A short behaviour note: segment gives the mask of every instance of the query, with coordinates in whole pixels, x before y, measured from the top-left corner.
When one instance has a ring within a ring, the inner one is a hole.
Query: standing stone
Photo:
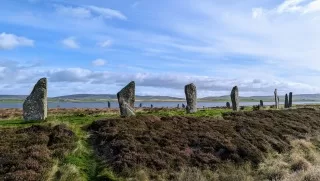
[[[134,109],[125,102],[123,104],[123,108],[122,112],[123,110],[122,114],[123,112],[122,116],[126,117],[133,116],[135,115],[134,110]]]
[[[132,81],[119,92],[117,94],[118,101],[119,105],[120,111],[121,116],[126,117],[134,115],[134,111],[135,93],[135,83],[136,82]]]
[[[140,102],[139,107],[142,108],[142,103],[141,104]]]
[[[289,105],[288,103],[289,108],[292,107],[292,101],[293,93],[291,91],[289,94]]]
[[[185,94],[187,103],[186,110],[187,113],[193,113],[197,112],[197,93],[196,86],[192,83],[185,86]]]
[[[151,108],[153,108],[153,104],[151,104]]]
[[[230,102],[226,102],[226,106],[229,110],[231,107],[231,106]]]
[[[177,104],[177,108],[179,109],[180,108],[180,104]]]
[[[277,94],[277,89],[275,89],[274,94],[275,101],[275,105],[276,109],[279,109],[279,98]]]
[[[233,88],[231,92],[231,95],[232,107],[234,111],[239,111],[239,91],[237,86],[233,87]]]
[[[263,107],[264,106],[263,101],[264,100],[260,100],[260,107]]]
[[[109,100],[108,103],[108,108],[111,108],[111,104]]]
[[[285,108],[289,108],[288,94],[286,94],[285,97],[285,101],[284,106]]]
[[[45,78],[41,78],[35,85],[31,93],[26,99],[23,104],[23,117],[25,121],[38,121],[45,120],[47,117],[47,79]]]
[[[185,104],[182,103],[182,108],[185,108]]]

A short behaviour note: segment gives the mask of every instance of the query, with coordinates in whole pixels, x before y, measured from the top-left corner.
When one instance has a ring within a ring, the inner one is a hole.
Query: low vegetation
[[[197,113],[188,115],[181,109],[137,109],[137,117],[127,118],[119,118],[117,109],[50,109],[48,119],[44,122],[27,122],[22,121],[20,109],[0,109],[0,176],[0,180],[49,180],[54,181],[111,180],[116,181],[129,180],[146,181],[150,180],[203,181],[229,181],[233,180],[246,181],[256,180],[307,181],[320,180],[320,139],[318,135],[320,128],[320,110],[308,107],[299,109],[283,110],[267,110],[253,111],[249,108],[237,113],[231,111],[227,109],[200,109]]]
[[[68,129],[63,125],[57,125],[53,127],[47,126],[34,125],[27,128],[11,128],[1,129],[0,132],[1,137],[0,142],[0,180],[8,181],[23,180],[30,181],[35,180],[43,180],[49,176],[51,168],[55,165],[55,159],[59,160],[64,157],[64,155],[75,147],[75,140],[76,138],[73,132]]]

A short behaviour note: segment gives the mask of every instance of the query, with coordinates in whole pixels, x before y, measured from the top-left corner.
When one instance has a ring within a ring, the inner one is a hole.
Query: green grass
[[[186,116],[203,117],[220,117],[223,113],[233,111],[230,109],[200,109],[195,113],[189,114],[188,115],[184,109],[177,109],[175,110],[158,110],[147,112],[137,112],[137,115],[153,115],[166,117],[175,116]]]

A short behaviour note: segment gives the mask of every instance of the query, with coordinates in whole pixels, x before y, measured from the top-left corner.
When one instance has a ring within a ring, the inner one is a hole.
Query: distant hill
[[[74,99],[79,100],[88,99],[92,99],[96,100],[101,99],[105,100],[108,99],[117,99],[117,96],[112,94],[72,94],[74,95],[70,95],[54,97],[51,99]],[[141,96],[137,95],[136,98],[138,100],[184,100],[181,98],[179,98],[167,96]]]
[[[26,95],[0,95],[0,99],[3,99],[1,100],[6,99],[24,99],[28,96]]]
[[[74,94],[70,95],[67,95],[55,97],[49,97],[49,101],[79,101],[77,102],[86,101],[91,101],[93,102],[98,101],[117,100],[117,96],[114,94]],[[145,96],[141,96],[137,95],[135,100],[142,101],[183,101],[186,99],[184,98],[180,98],[168,96],[153,96],[149,95]],[[299,94],[293,96],[293,100],[296,101],[316,102],[320,102],[320,94]],[[273,102],[275,97],[271,96],[251,96],[249,97],[240,97],[240,101],[250,102],[251,101],[257,101],[262,100],[266,102]],[[215,96],[199,98],[198,101],[222,102],[230,101],[230,97],[231,96],[228,95],[224,96]],[[28,95],[0,95],[0,101],[20,101],[24,100],[27,96]],[[284,95],[280,95],[280,102],[284,101]]]

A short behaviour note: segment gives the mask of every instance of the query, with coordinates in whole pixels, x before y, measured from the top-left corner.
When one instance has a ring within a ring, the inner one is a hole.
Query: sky
[[[229,95],[233,86],[238,86],[240,96],[271,95],[276,87],[280,95],[290,92],[298,94],[320,93],[320,0],[160,0],[24,0],[2,0],[0,8],[0,94],[29,94],[37,80],[43,77],[48,77],[48,96],[55,96],[84,93],[93,94],[115,94],[131,81],[136,81],[136,95],[155,95],[183,97],[185,84],[194,83],[197,87],[198,97]]]

